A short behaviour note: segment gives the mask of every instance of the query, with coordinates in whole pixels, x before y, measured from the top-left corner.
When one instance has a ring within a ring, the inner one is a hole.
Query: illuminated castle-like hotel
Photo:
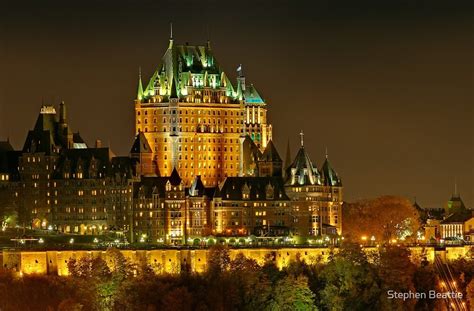
[[[215,186],[229,176],[238,176],[243,174],[243,155],[242,144],[245,136],[249,135],[262,152],[272,138],[272,127],[267,122],[267,105],[252,84],[247,85],[240,65],[238,72],[237,82],[235,87],[215,59],[209,42],[203,46],[177,45],[170,39],[168,48],[163,56],[162,65],[158,68],[144,88],[140,76],[138,86],[138,93],[135,102],[135,126],[136,134],[143,132],[151,148],[151,161],[144,169],[143,174],[169,175],[175,167],[186,184],[190,184],[195,176],[200,175],[205,186]]]
[[[241,65],[237,71],[237,78],[234,85],[215,59],[209,42],[204,46],[176,45],[171,37],[160,66],[153,74],[147,83],[143,85],[141,73],[138,82],[137,97],[134,102],[135,118],[135,138],[128,156],[116,156],[98,140],[93,148],[88,146],[78,133],[73,133],[67,124],[65,103],[61,103],[58,115],[52,105],[43,106],[33,129],[29,131],[22,150],[14,151],[9,142],[0,142],[0,211],[16,209],[21,225],[68,234],[99,234],[112,231],[123,233],[131,242],[138,241],[181,244],[211,236],[254,236],[264,238],[296,236],[307,237],[336,236],[342,233],[342,182],[326,157],[320,168],[314,165],[306,151],[301,133],[301,145],[295,157],[291,158],[289,147],[284,162],[272,141],[272,128],[267,119],[267,104],[253,85],[247,83]]]

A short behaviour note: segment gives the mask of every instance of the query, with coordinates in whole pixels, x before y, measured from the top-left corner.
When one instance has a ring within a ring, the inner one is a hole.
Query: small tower
[[[157,171],[157,167],[155,161],[153,161],[153,155],[152,150],[143,132],[140,132],[135,138],[134,142],[131,149],[130,154],[131,158],[135,160],[135,172],[136,176],[155,176],[159,175]]]
[[[267,145],[263,153],[263,154],[258,163],[259,177],[263,177],[270,176],[270,177],[277,176],[282,176],[282,160],[278,153],[278,152],[273,143],[271,139]]]
[[[337,187],[341,187],[342,185],[341,179],[339,177],[337,173],[332,167],[329,162],[327,152],[326,150],[326,156],[325,160],[321,169],[322,179],[323,184],[326,186]]]
[[[287,178],[286,174],[286,171],[291,164],[291,156],[290,145],[290,141],[288,137],[286,152],[285,158],[283,166],[283,171],[284,175],[283,177]]]
[[[316,166],[314,166],[309,156],[304,148],[304,134],[302,130],[300,133],[301,146],[292,164],[286,169],[287,181],[286,180],[287,185],[297,186],[308,185],[321,185],[321,176]]]
[[[139,68],[139,77],[138,81],[137,96],[137,100],[141,101],[143,99],[143,95],[144,95],[142,82],[141,73],[141,68]]]

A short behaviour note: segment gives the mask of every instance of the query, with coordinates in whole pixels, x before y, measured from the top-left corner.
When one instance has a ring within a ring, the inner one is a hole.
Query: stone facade
[[[98,250],[36,251],[12,251],[4,250],[0,255],[0,263],[3,268],[12,270],[24,274],[37,274],[42,275],[46,274],[64,276],[69,274],[67,266],[68,261],[73,258],[77,260],[88,256],[106,258],[106,251]],[[209,249],[161,249],[159,250],[120,250],[129,263],[146,262],[157,274],[166,273],[178,274],[186,266],[193,272],[201,273],[206,271],[209,254]],[[247,257],[255,260],[259,264],[263,264],[266,258],[271,258],[276,264],[280,270],[298,257],[309,263],[327,263],[332,252],[338,249],[320,248],[243,248],[241,249],[230,249],[230,256],[232,260],[240,253]],[[432,247],[414,247],[410,248],[412,261],[419,263],[422,258],[434,263],[435,256],[439,256],[444,262],[472,256],[472,246],[463,246],[461,247],[446,247],[446,249],[436,249]],[[378,253],[378,248],[364,248],[366,253]]]

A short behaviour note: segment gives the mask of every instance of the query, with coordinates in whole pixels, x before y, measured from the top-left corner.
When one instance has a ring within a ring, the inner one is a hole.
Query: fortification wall
[[[1,266],[23,274],[50,274],[64,276],[68,275],[68,262],[71,258],[76,260],[90,256],[103,258],[110,267],[112,263],[111,258],[107,258],[107,251],[99,250],[34,251],[20,251],[4,250],[0,256]],[[120,250],[128,262],[135,264],[146,263],[152,267],[156,273],[179,273],[182,266],[189,266],[191,271],[200,273],[206,271],[209,254],[209,249],[193,249],[187,250],[163,249],[161,250]],[[262,264],[267,256],[276,262],[277,267],[281,269],[298,257],[309,263],[327,262],[332,251],[337,251],[337,249],[332,250],[328,248],[281,248],[277,249],[267,248],[245,248],[243,249],[230,249],[230,256],[233,260],[240,252],[246,257],[251,258]],[[418,261],[425,257],[430,263],[434,261],[435,255],[439,255],[442,259],[448,261],[471,256],[470,250],[472,246],[455,246],[440,250],[436,250],[432,247],[411,247],[412,259]],[[369,257],[378,252],[378,248],[364,248]]]

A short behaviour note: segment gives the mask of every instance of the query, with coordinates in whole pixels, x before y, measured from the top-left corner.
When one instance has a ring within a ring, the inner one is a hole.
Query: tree
[[[114,248],[109,248],[106,252],[106,260],[109,267],[112,273],[113,278],[120,282],[125,278],[133,275],[133,266],[127,263],[127,261],[123,254],[118,249]]]
[[[270,309],[275,310],[289,311],[296,310],[300,311],[307,310],[317,310],[314,301],[315,294],[308,288],[308,279],[303,275],[296,277],[289,275],[278,281],[274,289],[273,296],[273,301],[271,302]]]
[[[416,292],[423,293],[429,293],[430,290],[439,291],[437,285],[439,284],[439,280],[434,267],[433,264],[425,264],[418,267],[417,268],[414,275],[414,281]],[[415,309],[418,310],[442,310],[445,303],[444,300],[438,299],[419,299],[416,304]]]
[[[471,310],[474,309],[474,277],[469,283],[466,288],[467,297],[466,297],[468,302],[471,309]]]
[[[415,292],[415,287],[413,279],[417,267],[410,261],[410,252],[406,247],[388,246],[380,250],[380,259],[378,267],[378,274],[381,280],[382,293],[392,290],[398,292]],[[414,310],[416,304],[416,300],[410,299],[406,300],[398,299],[387,299],[386,295],[382,294],[380,298],[380,305],[382,309],[391,310]]]
[[[384,196],[369,200],[362,200],[352,203],[347,203],[343,205],[344,232],[355,241],[360,241],[361,237],[365,237],[369,240],[373,235],[377,241],[388,241],[393,238],[410,239],[415,239],[420,223],[418,212],[411,202],[405,198],[393,196]]]
[[[326,309],[338,311],[339,310],[365,310],[374,309],[377,303],[380,291],[377,281],[377,275],[373,268],[368,262],[365,254],[358,244],[345,242],[341,245],[341,249],[323,269],[321,273],[321,280],[324,285],[320,293],[322,306]]]
[[[231,261],[229,253],[229,249],[225,246],[220,245],[216,245],[209,248],[208,261],[208,270],[210,274],[218,274],[228,270],[230,266]]]
[[[69,274],[73,277],[86,279],[93,279],[98,282],[102,281],[109,278],[111,274],[109,269],[106,263],[102,258],[98,257],[87,256],[79,259],[71,258],[67,263]],[[94,280],[87,280],[92,281]]]

